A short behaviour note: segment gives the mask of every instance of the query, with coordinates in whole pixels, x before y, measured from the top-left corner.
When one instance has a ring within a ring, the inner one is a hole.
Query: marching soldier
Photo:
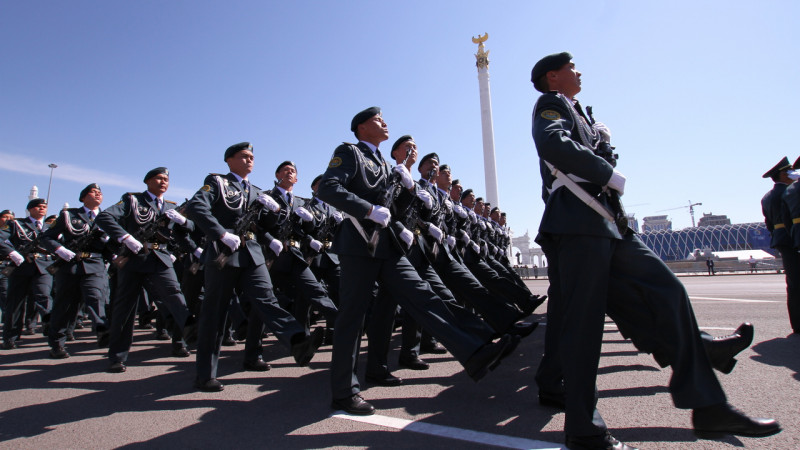
[[[83,207],[65,209],[58,216],[55,224],[44,233],[42,239],[42,246],[59,257],[50,268],[53,274],[56,295],[50,317],[49,340],[51,357],[57,359],[68,358],[69,354],[65,348],[69,324],[75,318],[81,303],[86,305],[96,333],[98,346],[103,348],[108,346],[109,339],[105,309],[107,303],[108,279],[103,258],[105,242],[109,238],[95,224],[95,219],[99,213],[103,195],[99,186],[94,183],[87,186],[80,192],[79,200],[83,203]]]
[[[3,259],[0,263],[0,317],[5,315],[7,296],[8,278],[1,272],[6,268],[10,261]],[[9,222],[14,220],[14,215],[12,211],[6,209],[0,212],[0,242],[5,241],[9,236],[8,232],[10,228]]]
[[[197,368],[195,388],[209,392],[221,391],[225,388],[216,378],[217,368],[229,304],[234,293],[238,292],[240,300],[249,303],[257,316],[291,352],[298,365],[306,367],[322,342],[324,332],[319,328],[311,335],[286,311],[279,306],[261,247],[256,238],[264,236],[267,217],[281,210],[277,202],[250,182],[247,177],[252,172],[254,164],[253,147],[247,141],[229,147],[224,154],[224,160],[231,171],[226,175],[210,173],[206,178],[204,184],[188,203],[187,214],[206,235],[207,241],[203,254],[205,265],[205,295],[202,306],[197,354]],[[245,370],[267,370],[268,365],[257,355],[245,355],[259,358],[252,361],[245,360]],[[256,321],[249,326],[262,326]]]
[[[142,287],[170,313],[183,336],[175,333],[172,351],[174,356],[189,357],[185,341],[194,341],[197,328],[196,321],[188,309],[174,270],[172,257],[167,248],[174,226],[182,227],[188,233],[195,226],[176,210],[177,203],[162,198],[169,186],[169,170],[165,167],[159,167],[148,171],[143,180],[148,189],[141,193],[125,193],[118,203],[101,212],[96,219],[98,226],[108,234],[111,240],[122,244],[122,251],[115,260],[117,267],[116,291],[111,312],[109,355],[110,361],[108,372],[119,373],[126,371],[126,364],[132,341],[136,310]]]

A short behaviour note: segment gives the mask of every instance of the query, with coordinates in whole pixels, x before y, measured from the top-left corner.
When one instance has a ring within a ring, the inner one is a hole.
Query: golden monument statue
[[[488,59],[489,51],[485,51],[484,43],[489,37],[488,33],[486,33],[482,37],[480,34],[477,38],[472,36],[472,42],[479,45],[477,54],[475,54],[476,58],[476,65],[479,69],[488,67],[489,61]]]

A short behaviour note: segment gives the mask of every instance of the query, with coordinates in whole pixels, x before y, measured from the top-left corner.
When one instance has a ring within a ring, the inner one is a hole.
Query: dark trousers
[[[546,354],[541,364],[548,366],[538,374],[557,373],[560,365],[566,389],[566,409],[565,432],[569,435],[578,436],[602,434],[607,428],[596,409],[596,379],[606,314],[614,320],[623,336],[630,338],[640,351],[651,353],[662,367],[669,365],[673,368],[669,389],[676,407],[685,409],[702,407],[725,402],[725,396],[707,357],[688,296],[681,283],[663,262],[634,235],[629,235],[620,240],[590,236],[546,235],[540,242],[550,262],[551,285],[557,283],[549,302]]]
[[[457,320],[433,291],[428,283],[421,279],[406,257],[398,255],[383,259],[340,255],[342,273],[339,314],[336,322],[331,369],[332,385],[332,395],[334,399],[346,398],[361,391],[354,369],[359,348],[361,331],[364,325],[364,318],[372,296],[375,282],[392,293],[393,298],[425,329],[437,338],[462,365],[485,343],[480,338],[457,327]]]
[[[36,313],[35,308],[32,313],[26,310],[26,302],[33,306],[40,305],[40,312],[46,313],[50,303],[53,278],[49,273],[41,274],[33,267],[24,267],[31,264],[26,262],[12,272],[9,278],[8,293],[6,308],[3,318],[3,338],[6,343],[13,343],[20,337],[24,321],[29,324],[33,319]]]
[[[150,297],[167,310],[181,330],[190,316],[173,267],[160,266],[148,268],[148,271],[140,271],[126,266],[117,271],[116,293],[112,307],[109,331],[110,335],[110,342],[108,355],[112,362],[126,362],[133,338],[133,330],[137,305],[141,295],[141,290],[143,286]]]
[[[506,301],[524,308],[529,306],[532,301],[530,291],[522,288],[499,274],[488,264],[476,255],[472,249],[467,249],[468,254],[465,258],[466,266],[468,269],[481,284],[493,294],[501,296],[506,299]]]
[[[790,323],[794,333],[800,333],[800,254],[790,247],[779,246],[777,248],[783,260],[787,290],[787,304]]]
[[[56,294],[50,317],[49,345],[54,348],[65,346],[66,336],[74,325],[80,306],[84,304],[96,331],[105,331],[107,327],[105,308],[107,301],[107,290],[108,278],[105,272],[84,274],[82,270],[73,263],[61,267],[54,277],[55,290]]]
[[[309,314],[312,307],[324,315],[328,323],[332,324],[335,322],[338,310],[307,264],[303,263],[286,250],[280,255],[279,259],[272,267],[270,273],[276,280],[280,279],[292,284],[295,291],[293,312],[296,319],[308,330],[310,324]]]
[[[288,312],[280,307],[274,293],[270,277],[265,264],[257,265],[251,263],[245,267],[236,267],[226,266],[220,270],[215,263],[205,266],[205,295],[200,316],[196,363],[196,380],[203,382],[216,377],[221,345],[223,339],[228,308],[235,291],[239,294],[239,298],[242,303],[249,303],[252,311],[261,319],[262,324],[248,322],[248,333],[253,332],[256,327],[261,328],[265,324],[281,343],[290,348],[296,335],[305,336],[305,330]]]

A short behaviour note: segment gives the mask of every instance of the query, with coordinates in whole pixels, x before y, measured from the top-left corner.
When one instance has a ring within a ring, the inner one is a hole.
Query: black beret
[[[535,82],[536,80],[550,71],[559,69],[572,60],[572,55],[568,52],[562,52],[560,53],[552,54],[544,57],[535,64],[531,73],[531,82]]]
[[[460,181],[459,179],[455,179],[451,181],[451,186],[460,186]],[[441,171],[441,168],[440,169]]]
[[[779,162],[762,176],[762,178],[771,178],[778,175],[781,171],[786,170],[792,168],[792,166],[789,162],[787,157],[783,157]]]
[[[167,168],[165,167],[158,167],[149,171],[145,176],[143,181],[146,182],[151,178],[158,175],[163,174],[167,174],[165,175],[169,176],[169,172]]]
[[[323,175],[321,174],[316,177],[315,177],[310,186],[313,188],[313,186],[319,182],[322,179]]]
[[[483,197],[476,197],[475,201],[478,202],[484,202]]]
[[[36,198],[29,201],[26,207],[26,209],[30,209],[38,206],[42,204],[47,204],[46,200],[42,198]]]
[[[390,155],[402,144],[405,142],[409,141],[413,141],[413,137],[410,135],[403,135],[395,141],[396,142],[392,145]]]
[[[506,216],[506,212],[501,212],[501,216],[505,217]]]
[[[277,174],[283,167],[287,166],[291,166],[295,168],[295,170],[297,170],[296,166],[292,161],[288,161],[288,160],[281,163],[280,163],[275,172]]]
[[[242,143],[234,144],[227,148],[224,154],[224,161],[233,156],[237,153],[242,150],[248,150],[253,151],[253,146],[248,142],[240,142]]]
[[[82,202],[82,199],[93,189],[101,190],[101,188],[95,183],[93,183],[88,185],[80,192],[79,197],[79,201]]]
[[[50,221],[53,220],[53,221],[57,219],[57,216],[55,215],[49,215],[51,216],[47,216],[44,220],[45,223]]]
[[[381,113],[381,109],[378,107],[370,107],[356,114],[353,118],[351,122],[351,131],[355,132],[358,126],[358,125],[375,116]]]
[[[439,171],[440,173],[444,171],[450,171],[450,169],[449,165],[445,164],[443,164],[439,166]]]
[[[430,159],[434,159],[437,163],[438,165],[439,161],[439,155],[434,152],[435,153],[430,153],[422,157],[422,158],[419,163],[420,166]]]
[[[493,212],[499,211],[499,207],[496,207],[496,206],[492,208],[490,212],[491,213],[495,213]]]
[[[792,166],[792,169],[798,170],[796,169],[800,168],[800,157],[798,157],[795,161]]]
[[[461,199],[462,201],[468,196],[473,193],[473,191],[470,187],[469,189],[464,190],[461,195]]]
[[[13,216],[15,216],[14,212],[10,210],[7,209],[5,210],[0,211],[0,216],[7,214],[9,214]]]

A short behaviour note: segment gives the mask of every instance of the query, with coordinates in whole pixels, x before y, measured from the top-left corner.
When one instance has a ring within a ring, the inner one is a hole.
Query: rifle
[[[620,234],[625,235],[628,229],[628,219],[621,202],[619,193],[612,189],[607,191],[609,198],[609,204],[614,214],[614,222]],[[595,150],[595,154],[601,157],[614,167],[616,167],[619,155],[612,151],[616,149],[607,142],[601,140]],[[586,109],[590,124],[594,126],[595,122],[591,105],[587,106]]]
[[[332,217],[328,217],[324,212],[322,214],[321,225],[315,228],[313,232],[313,237],[323,243],[323,248],[318,252],[313,250],[308,243],[303,245],[303,253],[306,261],[309,265],[312,259],[324,249],[332,241],[333,231],[333,224],[335,221]],[[317,215],[313,211],[313,205],[316,198],[316,194],[313,194],[309,202],[307,203],[309,211],[313,214],[316,220]]]
[[[145,254],[149,253],[149,249],[145,244],[151,241],[155,238],[159,243],[167,244],[170,240],[170,236],[162,230],[169,224],[170,220],[165,214],[160,214],[155,221],[149,222],[140,228],[131,236],[144,245],[143,250]],[[118,256],[112,262],[118,269],[122,268],[134,254],[127,246],[123,246],[122,250]],[[175,208],[179,210],[187,206],[188,199],[182,204]]]
[[[392,177],[386,190],[382,192],[377,204],[391,210],[392,205],[400,192],[401,185],[401,178],[400,174],[396,172],[392,172]],[[379,238],[380,226],[376,224],[371,236],[367,243],[367,247],[369,254],[374,256],[378,241]],[[401,165],[405,166],[412,152],[412,148],[408,147],[406,152],[406,156],[402,162]],[[398,248],[403,248],[398,241]],[[395,235],[392,233],[390,234],[397,240]]]
[[[248,205],[246,212],[235,221],[232,234],[239,236],[242,241],[240,245],[244,245],[245,238],[248,232],[254,232],[253,227],[257,218],[264,208],[264,205],[255,200],[251,205]],[[225,243],[217,246],[220,250],[215,262],[220,269],[224,268],[233,251]]]
[[[37,250],[40,250],[38,243],[41,233],[39,233],[35,238],[21,245],[16,251],[22,255],[25,261],[29,262],[33,262],[31,256],[33,253],[37,253]],[[10,276],[17,267],[13,262],[10,262],[7,267],[3,269],[0,273],[6,277]]]
[[[100,239],[106,233],[98,228],[96,228],[71,241],[71,247],[73,247],[76,256],[70,261],[75,262],[80,262],[83,258],[80,254],[90,252],[91,248],[90,247],[95,238]],[[58,270],[69,262],[59,257],[58,259],[46,269],[51,275],[55,275],[58,271]]]

